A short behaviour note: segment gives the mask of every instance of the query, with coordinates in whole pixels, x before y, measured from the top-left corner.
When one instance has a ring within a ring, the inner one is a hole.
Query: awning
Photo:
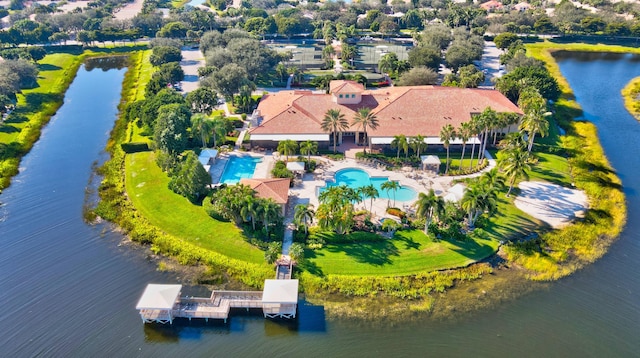
[[[263,303],[298,303],[298,291],[299,281],[296,279],[285,279],[281,280],[271,279],[267,279],[265,282],[262,299]]]
[[[148,284],[136,307],[137,310],[145,309],[168,310],[172,309],[180,294],[182,285]]]
[[[288,170],[292,171],[293,172],[304,172],[305,170],[305,163],[303,162],[288,162],[286,166]]]

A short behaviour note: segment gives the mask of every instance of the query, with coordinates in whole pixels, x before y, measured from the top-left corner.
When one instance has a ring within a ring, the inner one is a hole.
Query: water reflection
[[[628,61],[633,63],[640,62],[640,55],[631,54],[627,53],[607,53],[601,52],[579,51],[569,51],[561,50],[553,53],[553,57],[560,61],[571,59],[569,60],[580,62],[609,61],[618,61],[623,60]]]
[[[108,56],[106,57],[99,57],[89,58],[84,61],[84,66],[87,71],[91,71],[96,68],[100,69],[105,72],[112,69],[116,69],[120,70],[128,66],[128,56]]]

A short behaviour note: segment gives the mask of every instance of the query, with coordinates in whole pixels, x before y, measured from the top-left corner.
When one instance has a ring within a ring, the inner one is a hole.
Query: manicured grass
[[[464,241],[446,240],[434,241],[419,230],[398,231],[393,239],[373,242],[361,242],[345,244],[327,244],[321,249],[313,251],[306,250],[306,262],[303,267],[312,273],[325,275],[332,274],[362,276],[378,275],[383,276],[406,275],[421,272],[460,267],[468,265],[494,253],[499,245],[499,241],[494,239],[481,239]]]
[[[65,53],[58,53],[45,56],[38,65],[39,71],[38,82],[38,86],[31,89],[25,89],[18,96],[18,107],[15,114],[22,116],[26,116],[27,120],[8,120],[3,127],[4,130],[0,131],[0,143],[8,143],[17,140],[23,128],[29,124],[31,117],[35,115],[51,102],[57,102],[62,100],[64,92],[66,89],[66,82],[72,82],[68,77],[75,78],[75,71],[74,64],[77,60],[77,56]]]
[[[262,251],[245,241],[243,234],[234,224],[215,220],[208,216],[201,206],[193,205],[187,199],[167,189],[169,178],[155,163],[155,155],[151,152],[145,152],[126,155],[126,188],[130,198],[136,208],[151,224],[160,228],[165,232],[200,247],[217,252],[234,259],[260,264],[264,264],[264,255]]]

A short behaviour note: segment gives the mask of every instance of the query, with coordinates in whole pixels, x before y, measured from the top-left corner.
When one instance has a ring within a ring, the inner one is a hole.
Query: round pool
[[[381,189],[381,185],[389,180],[388,177],[370,177],[366,171],[356,168],[347,168],[338,171],[335,175],[335,182],[328,182],[326,187],[344,185],[355,189],[372,184],[379,191],[379,198],[394,200],[394,190],[389,191]],[[402,186],[397,190],[395,192],[395,200],[401,202],[412,201],[418,196],[415,190],[406,186]]]

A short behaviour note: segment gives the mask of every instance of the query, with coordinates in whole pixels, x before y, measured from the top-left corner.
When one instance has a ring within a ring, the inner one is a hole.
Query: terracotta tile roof
[[[263,117],[261,125],[250,130],[251,134],[323,134],[321,123],[328,109],[339,109],[350,123],[359,108],[370,107],[379,120],[379,126],[375,131],[369,130],[369,135],[375,137],[388,137],[400,134],[411,136],[419,135],[437,137],[442,127],[448,123],[458,128],[461,123],[469,121],[472,115],[483,111],[488,106],[499,112],[511,112],[522,114],[521,110],[498,91],[485,89],[468,89],[434,86],[414,86],[410,87],[390,87],[385,89],[365,91],[362,94],[362,101],[357,104],[338,104],[332,101],[332,95],[295,91],[286,91],[268,95],[260,102],[258,109]],[[351,126],[350,131],[358,131],[358,126]]]
[[[257,179],[248,179],[244,178],[240,180],[240,184],[246,185],[250,187],[255,191],[257,197],[268,199],[270,198],[279,204],[286,204],[288,201],[288,196],[290,184],[290,178],[279,178]]]
[[[481,4],[480,7],[486,10],[496,9],[500,9],[503,8],[503,4],[500,2],[493,0],[486,2]]]
[[[347,80],[335,80],[330,82],[329,92],[338,94],[341,93],[361,93],[365,90],[363,85],[355,81]]]

